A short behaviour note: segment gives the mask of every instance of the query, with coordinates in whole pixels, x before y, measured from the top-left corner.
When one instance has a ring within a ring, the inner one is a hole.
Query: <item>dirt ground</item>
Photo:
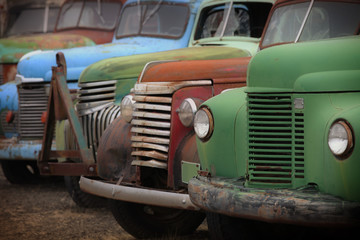
[[[113,240],[120,239],[129,240],[134,238],[123,230],[117,223],[108,209],[104,208],[92,209],[79,208],[72,200],[67,192],[62,178],[47,178],[42,180],[37,184],[13,185],[6,180],[0,166],[0,240],[17,240],[21,239],[32,240],[44,239],[51,240],[64,239],[93,240]],[[169,239],[178,239],[182,240],[199,239],[208,239],[208,235],[206,223],[203,223],[193,235],[184,237],[176,237],[170,236]]]

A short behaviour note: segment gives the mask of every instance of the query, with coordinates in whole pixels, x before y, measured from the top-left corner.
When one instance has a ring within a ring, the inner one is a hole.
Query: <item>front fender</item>
[[[213,116],[214,124],[214,130],[212,136],[208,141],[204,142],[197,138],[197,145],[202,169],[210,172],[212,176],[238,177],[243,171],[242,169],[238,169],[236,158],[236,148],[239,147],[235,145],[238,113],[243,106],[245,106],[245,99],[246,95],[242,87],[238,89],[230,90],[210,99],[203,104],[203,106],[207,106],[210,110]]]
[[[107,127],[102,136],[100,140],[99,146],[97,152],[97,164],[98,174],[101,178],[109,180],[116,179],[123,177],[123,181],[130,181],[134,180],[135,172],[135,167],[131,166],[131,149],[131,124],[127,123],[121,116],[116,119]]]
[[[17,87],[15,83],[16,82],[9,82],[0,86],[0,117],[1,115],[0,122],[0,135],[4,135],[9,138],[13,136],[16,132],[11,133],[9,132],[4,132],[4,129],[9,129],[7,130],[14,129],[11,131],[16,131],[16,129],[14,125],[14,123],[10,124],[2,120],[6,120],[4,115],[6,115],[8,111],[17,111],[18,109],[18,98]]]

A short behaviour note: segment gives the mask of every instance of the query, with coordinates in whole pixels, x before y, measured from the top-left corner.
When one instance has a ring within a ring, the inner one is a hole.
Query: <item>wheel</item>
[[[90,194],[83,192],[80,188],[79,182],[80,178],[79,176],[64,176],[65,185],[70,195],[73,200],[79,207],[90,208],[105,207],[106,205],[106,199]]]
[[[208,228],[210,239],[217,240],[221,240],[244,239],[261,239],[266,236],[261,236],[261,231],[258,230],[266,228],[266,223],[264,223],[257,221],[245,219],[235,218],[215,213],[206,213]]]
[[[10,183],[15,184],[33,183],[39,180],[40,176],[36,161],[28,161],[8,160],[2,160],[1,163],[2,169],[4,174],[6,178]]]
[[[205,214],[195,211],[183,210],[159,207],[152,206],[133,203],[114,200],[110,200],[110,209],[117,222],[130,234],[136,238],[143,239],[141,238],[168,237],[174,238],[177,236],[189,234],[196,230],[199,225],[204,221]]]

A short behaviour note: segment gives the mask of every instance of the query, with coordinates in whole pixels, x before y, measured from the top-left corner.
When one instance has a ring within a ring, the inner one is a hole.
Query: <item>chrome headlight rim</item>
[[[331,152],[334,156],[340,160],[344,160],[350,156],[353,150],[354,142],[354,138],[353,131],[351,126],[346,120],[342,119],[337,119],[332,123],[330,129],[329,127],[328,140],[328,146]],[[347,142],[345,147],[340,152],[336,151],[332,143],[331,144],[331,140],[337,138],[333,136],[336,126],[338,129],[338,127],[342,128],[342,129],[346,135]]]
[[[176,111],[178,115],[180,121],[185,127],[189,127],[193,126],[195,114],[200,104],[196,99],[190,98],[185,98],[181,103],[179,107]]]
[[[205,142],[209,140],[212,135],[214,128],[214,121],[213,116],[210,110],[207,106],[202,106],[196,113],[194,117],[194,130],[197,136],[201,141]],[[201,114],[205,114],[202,116],[206,116],[208,124],[207,130],[205,134],[199,132],[199,119]]]
[[[133,117],[134,105],[135,101],[133,99],[133,95],[126,95],[122,100],[120,106],[121,116],[124,118],[126,122],[130,123],[131,122]]]

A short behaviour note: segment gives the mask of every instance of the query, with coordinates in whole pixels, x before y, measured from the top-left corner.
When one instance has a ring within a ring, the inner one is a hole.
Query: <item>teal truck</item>
[[[360,166],[359,157],[360,151],[357,140],[360,136],[360,127],[358,118],[360,111],[360,38],[359,34],[360,14],[360,1],[325,0],[297,1],[281,0],[274,5],[260,44],[261,51],[251,60],[248,67],[247,86],[225,92],[203,103],[194,118],[194,129],[197,135],[197,145],[201,166],[197,177],[190,180],[188,188],[191,201],[197,206],[208,213],[207,217],[210,234],[214,239],[233,238],[253,233],[247,226],[250,221],[299,225],[330,227],[345,227],[360,226],[360,183],[359,174]]]

